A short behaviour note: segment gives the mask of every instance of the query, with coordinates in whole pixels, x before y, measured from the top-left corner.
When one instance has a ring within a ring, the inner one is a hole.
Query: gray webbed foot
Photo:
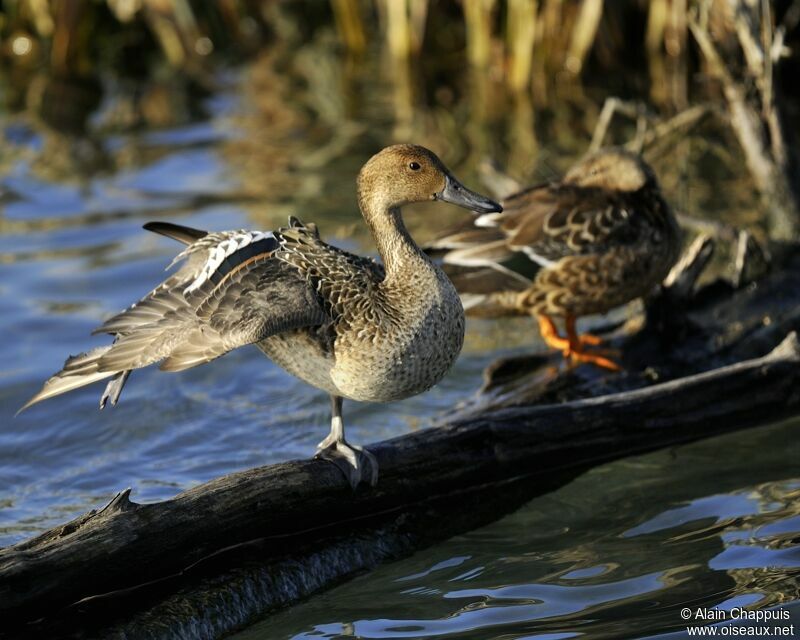
[[[378,463],[376,457],[366,449],[349,444],[343,440],[331,440],[327,437],[318,447],[315,458],[326,460],[336,465],[343,473],[354,490],[363,480],[373,487],[377,484],[378,476]]]

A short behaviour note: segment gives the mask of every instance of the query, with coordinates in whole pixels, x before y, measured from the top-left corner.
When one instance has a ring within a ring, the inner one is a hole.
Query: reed
[[[541,26],[541,37],[538,43],[541,56],[541,66],[542,72],[551,75],[559,71],[563,57],[553,54],[564,53],[568,42],[567,37],[568,32],[566,28],[569,21],[569,7],[565,5],[564,0],[544,0],[541,12],[540,22]]]
[[[603,13],[603,0],[583,0],[573,27],[569,46],[564,61],[564,69],[570,74],[575,76],[579,74],[583,68],[587,56],[595,40]]]
[[[650,77],[650,98],[657,104],[665,104],[668,96],[666,78],[666,70],[664,62],[663,47],[669,14],[670,6],[670,0],[651,0],[648,10],[645,44]]]
[[[367,40],[360,6],[358,0],[331,0],[334,17],[337,29],[343,42],[350,53],[357,55],[361,55],[366,48]]]
[[[426,29],[426,25],[429,9],[428,0],[406,0],[409,4],[409,18],[411,30],[411,49],[416,55],[422,50]]]
[[[492,28],[494,12],[497,4],[496,0],[463,0],[463,5],[467,44],[467,58],[471,65],[478,68],[487,68],[490,61],[492,38]]]
[[[393,58],[401,60],[405,60],[409,57],[411,50],[411,32],[408,5],[409,0],[378,0],[383,2],[384,6],[384,13],[386,17],[386,36],[388,44],[388,48]]]
[[[533,58],[533,51],[536,35],[538,4],[537,0],[507,0],[506,25],[506,37],[508,44],[507,82],[512,91],[518,93],[526,90],[530,87],[531,81]]]
[[[687,17],[689,10],[687,0],[653,0],[649,6],[645,43],[650,79],[650,97],[653,102],[663,108],[675,112],[688,108],[688,84],[689,80],[688,59],[688,34]]]
[[[670,97],[673,108],[677,110],[684,110],[688,104],[687,44],[688,32],[687,16],[688,12],[687,0],[672,0],[671,5],[670,17],[665,34],[665,47],[668,58],[668,66],[670,93]]]
[[[469,66],[503,77],[510,94],[520,94],[533,88],[535,99],[540,105],[550,86],[556,86],[563,73],[576,78],[582,73],[602,31],[605,12],[620,17],[646,11],[647,33],[640,43],[627,41],[632,32],[626,17],[620,18],[621,27],[604,33],[618,57],[614,61],[606,55],[605,66],[626,66],[632,46],[641,46],[649,60],[654,101],[680,108],[687,102],[687,36],[686,15],[690,4],[701,0],[661,0],[607,4],[600,0],[466,0],[456,3],[432,3],[428,0],[330,0],[329,4],[259,3],[246,0],[228,0],[212,3],[195,3],[188,0],[110,0],[91,2],[32,0],[9,0],[0,11],[0,38],[20,33],[37,41],[36,51],[48,56],[50,65],[61,73],[88,73],[105,62],[101,52],[119,45],[126,33],[136,34],[130,40],[149,48],[154,41],[164,61],[174,69],[203,77],[211,54],[241,54],[246,40],[253,43],[252,51],[288,37],[295,42],[321,28],[332,27],[348,55],[358,57],[371,47],[385,49],[396,62],[420,55],[434,59],[455,42],[465,41],[464,59]],[[436,21],[437,37],[425,40],[430,22]],[[2,53],[13,62],[22,59],[6,47]],[[149,32],[149,38],[142,38],[142,31]],[[152,54],[142,50],[142,59]]]

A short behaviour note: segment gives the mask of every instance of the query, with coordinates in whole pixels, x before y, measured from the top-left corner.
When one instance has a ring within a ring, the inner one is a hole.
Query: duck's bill
[[[446,175],[445,189],[435,194],[436,199],[454,204],[479,213],[485,213],[502,212],[502,208],[500,204],[480,194],[470,190],[464,186],[454,178]]]

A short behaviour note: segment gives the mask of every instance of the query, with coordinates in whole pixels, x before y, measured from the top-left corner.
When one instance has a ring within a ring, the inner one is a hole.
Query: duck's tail
[[[110,345],[97,348],[67,359],[62,370],[50,377],[44,384],[41,390],[23,405],[16,414],[39,402],[107,378],[113,378],[108,384],[100,400],[100,409],[104,407],[108,401],[115,405],[130,371],[99,371],[99,360],[111,349]]]

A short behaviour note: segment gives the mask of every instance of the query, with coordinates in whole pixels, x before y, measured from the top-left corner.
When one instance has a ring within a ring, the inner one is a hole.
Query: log
[[[800,327],[800,257],[794,248],[767,277],[738,289],[715,282],[693,295],[682,334],[658,360],[679,362],[695,349],[695,374],[653,384],[652,374],[624,382],[641,387],[560,403],[489,408],[453,417],[446,424],[369,446],[382,467],[378,487],[352,490],[336,468],[324,461],[294,461],[227,475],[155,504],[132,503],[129,490],[122,491],[106,506],[27,541],[0,550],[0,636],[77,637],[120,635],[127,637],[219,637],[275,607],[290,603],[376,564],[499,517],[533,497],[556,488],[594,464],[778,420],[797,413],[800,406],[800,346],[793,331]],[[662,341],[662,327],[656,332],[643,330],[627,340]],[[597,375],[589,395],[612,388]],[[731,315],[738,318],[736,327],[729,327]]]

